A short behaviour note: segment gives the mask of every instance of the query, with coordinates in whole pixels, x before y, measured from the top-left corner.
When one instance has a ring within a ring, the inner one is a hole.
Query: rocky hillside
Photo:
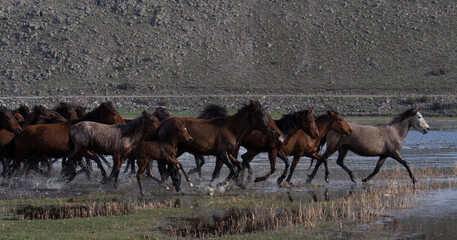
[[[457,2],[451,0],[433,1],[395,1],[377,0],[335,1],[213,0],[33,0],[1,0],[0,8],[0,96],[57,96],[80,95],[94,96],[117,95],[149,95],[262,94],[443,94],[456,94],[457,32]]]

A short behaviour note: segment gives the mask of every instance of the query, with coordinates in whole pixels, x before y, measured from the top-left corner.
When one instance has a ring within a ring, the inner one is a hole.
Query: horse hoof
[[[258,182],[265,181],[263,178],[259,177],[257,177],[254,181],[254,182]]]
[[[325,178],[324,180],[328,183],[329,183],[329,178]]]
[[[190,187],[191,187],[195,186],[191,183],[189,183]]]
[[[306,184],[311,184],[312,180],[313,179],[309,178],[306,180]],[[327,180],[327,182],[328,182],[328,181]]]
[[[368,180],[369,179],[366,178],[362,179],[362,182],[367,182]]]

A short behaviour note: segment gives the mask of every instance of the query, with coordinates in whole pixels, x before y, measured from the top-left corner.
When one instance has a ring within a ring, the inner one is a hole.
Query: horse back
[[[387,125],[369,126],[351,125],[352,129],[352,136],[346,136],[340,133],[331,130],[327,136],[327,144],[330,145],[336,144],[336,150],[342,147],[346,148],[359,155],[366,156],[378,156],[383,155],[389,150],[391,143],[392,132]]]

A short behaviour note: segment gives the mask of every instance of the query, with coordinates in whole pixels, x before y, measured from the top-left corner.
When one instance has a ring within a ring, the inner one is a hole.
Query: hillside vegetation
[[[115,95],[149,95],[265,94],[456,94],[456,83],[457,27],[457,3],[451,0],[435,1],[387,1],[383,0],[345,1],[307,1],[227,0],[163,1],[141,0],[34,0],[2,0],[0,4],[0,95],[5,96],[54,96],[83,95],[92,96]]]

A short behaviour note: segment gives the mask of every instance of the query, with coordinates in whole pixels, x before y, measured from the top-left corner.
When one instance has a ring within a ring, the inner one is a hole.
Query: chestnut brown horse
[[[289,170],[289,174],[286,180],[289,184],[290,183],[292,176],[298,162],[302,156],[311,157],[311,158],[322,159],[318,151],[319,145],[321,141],[327,134],[331,130],[347,135],[351,134],[352,130],[348,123],[344,119],[341,115],[336,112],[329,110],[324,114],[320,116],[315,120],[319,133],[319,137],[314,139],[307,134],[301,130],[296,131],[289,139],[288,141],[282,149],[285,154],[289,156],[293,156],[293,161]],[[284,178],[284,175],[277,179],[278,184],[280,184]],[[325,178],[328,182],[328,176],[329,172],[326,166],[326,174]]]
[[[308,109],[285,115],[280,119],[274,121],[283,134],[284,141],[270,141],[265,135],[258,131],[254,131],[246,136],[242,141],[242,146],[246,148],[247,152],[242,155],[243,163],[242,161],[243,169],[248,168],[249,173],[252,174],[252,170],[249,164],[255,156],[262,152],[268,152],[270,164],[270,172],[263,176],[256,178],[254,182],[265,181],[269,176],[275,172],[276,156],[278,156],[285,162],[285,168],[281,176],[283,179],[286,175],[289,167],[289,163],[286,155],[281,150],[288,142],[293,135],[299,130],[303,131],[313,139],[315,139],[319,136],[319,132],[312,114],[313,112],[313,108]]]
[[[76,112],[76,106],[75,106],[72,104],[61,102],[59,102],[57,106],[53,109],[55,111],[68,120],[74,119],[78,119],[79,118],[77,113]]]
[[[0,107],[0,142],[4,144],[1,145],[2,149],[1,150],[1,155],[3,167],[3,173],[4,177],[5,175],[8,170],[8,164],[7,164],[4,151],[6,151],[7,150],[3,148],[4,145],[10,141],[14,136],[19,134],[22,132],[22,128],[11,111],[8,110],[4,107]]]
[[[283,140],[279,141],[270,139],[264,134],[259,131],[255,130],[243,138],[241,145],[247,149],[248,151],[241,156],[243,160],[243,166],[240,178],[243,177],[244,168],[248,168],[249,174],[252,175],[252,170],[249,164],[255,156],[262,152],[268,152],[270,163],[270,172],[263,176],[255,179],[255,182],[264,181],[272,174],[275,172],[276,160],[276,156],[278,156],[285,162],[285,168],[282,175],[283,177],[287,174],[289,163],[286,155],[280,150],[293,134],[300,129],[304,131],[313,138],[317,138],[319,133],[312,114],[314,109],[308,109],[285,115],[280,119],[275,121],[275,123],[283,134],[282,136]],[[219,159],[216,164],[215,171],[219,172],[222,165]],[[214,110],[214,105],[212,111],[213,112],[218,112]]]
[[[113,168],[109,178],[103,182],[109,182],[114,176],[116,188],[117,186],[119,172],[122,162],[129,153],[134,149],[137,144],[152,135],[160,124],[159,120],[153,115],[143,111],[142,115],[131,121],[127,124],[123,124],[109,125],[100,123],[85,121],[76,124],[70,128],[69,134],[71,142],[70,146],[71,150],[69,156],[69,165],[73,170],[69,178],[70,182],[76,175],[76,165],[89,150],[99,154],[107,155],[111,155],[113,159]]]
[[[179,142],[178,149],[178,157],[185,152],[202,155],[212,155],[220,158],[229,169],[230,173],[226,179],[227,183],[236,176],[241,168],[240,164],[232,155],[239,147],[241,143],[241,139],[247,134],[256,129],[265,133],[272,138],[279,138],[281,133],[271,117],[259,102],[251,100],[235,114],[231,116],[214,118],[209,120],[183,117],[173,117],[166,120],[162,123],[156,133],[156,139],[167,141],[167,138],[170,137],[170,127],[175,125],[174,121],[184,121],[184,125],[189,133],[193,137],[193,142]],[[216,178],[214,172],[212,181]],[[237,167],[236,173],[233,164]]]
[[[174,121],[176,124],[167,138],[167,142],[159,140],[157,141],[144,141],[139,143],[133,151],[134,156],[137,161],[138,166],[137,179],[141,194],[143,194],[143,190],[141,182],[142,175],[149,163],[152,167],[152,161],[155,160],[162,164],[166,164],[170,170],[174,187],[178,193],[180,190],[180,182],[179,169],[181,169],[186,178],[187,181],[189,181],[188,177],[185,172],[181,163],[175,158],[178,153],[178,142],[190,142],[194,141],[181,121]],[[162,181],[158,180],[150,171],[147,171],[147,175],[162,186]]]
[[[13,170],[16,170],[25,159],[27,163],[32,166],[37,166],[37,162],[42,161],[48,158],[62,158],[66,157],[68,153],[69,135],[69,130],[71,126],[81,121],[95,121],[110,124],[125,123],[122,118],[110,102],[105,102],[82,118],[75,120],[69,120],[63,123],[39,125],[32,125],[24,129],[22,133],[16,137],[14,141],[15,157],[13,165]],[[103,166],[101,170],[105,177],[106,176]],[[97,162],[98,159],[92,159]]]
[[[198,119],[209,119],[217,117],[225,117],[229,116],[229,115],[225,107],[222,107],[218,105],[214,104],[210,104],[206,105],[203,111],[199,114]],[[205,164],[205,160],[203,155],[200,155],[194,154],[195,164],[196,162],[196,168],[191,169],[188,173],[189,175],[197,172],[200,178],[202,177],[201,173],[201,169],[204,164]],[[219,162],[222,164],[222,161],[216,161]]]
[[[414,185],[416,181],[406,161],[402,159],[399,152],[403,141],[406,137],[411,127],[424,134],[429,132],[430,128],[416,107],[405,111],[397,116],[388,124],[382,124],[375,126],[364,126],[352,125],[353,132],[351,136],[347,136],[338,132],[330,131],[327,135],[326,139],[327,143],[327,147],[325,152],[322,156],[322,161],[327,161],[328,157],[332,155],[335,151],[339,151],[337,162],[348,174],[352,182],[355,182],[353,174],[344,164],[344,159],[348,152],[351,151],[362,156],[379,156],[378,162],[372,173],[361,181],[365,182],[368,181],[377,174],[387,158],[390,157],[402,164],[406,169]],[[313,173],[319,168],[320,162],[315,165]],[[309,182],[313,179],[310,177]]]
[[[157,117],[160,122],[161,122],[171,117],[171,113],[166,109],[162,107],[157,107],[152,114],[156,117]],[[135,172],[135,157],[132,155],[134,154],[129,154],[126,159],[126,165],[124,171],[125,174],[128,170],[128,169],[130,165],[131,173],[133,173]],[[148,170],[148,174],[151,174],[150,169],[149,167]],[[159,168],[162,167],[163,169],[163,166],[159,166]]]

